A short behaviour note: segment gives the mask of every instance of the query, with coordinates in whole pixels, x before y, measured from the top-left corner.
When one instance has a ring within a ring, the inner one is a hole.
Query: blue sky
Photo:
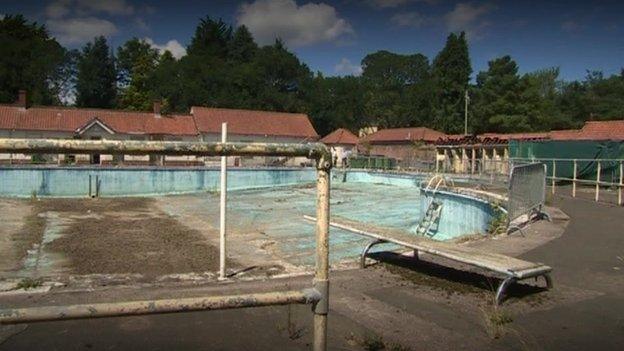
[[[206,15],[224,20],[234,25],[246,23],[259,43],[269,43],[277,34],[314,71],[321,71],[326,75],[359,74],[359,63],[365,55],[381,49],[401,53],[421,53],[432,59],[442,47],[449,32],[464,30],[468,33],[471,58],[474,72],[486,69],[488,60],[508,54],[517,61],[523,73],[546,67],[559,66],[564,79],[582,79],[587,69],[601,70],[607,75],[619,73],[624,65],[624,1],[495,1],[405,0],[338,0],[334,1],[278,0],[219,1],[63,0],[34,1],[2,3],[0,14],[22,13],[30,19],[46,24],[53,35],[64,45],[72,48],[79,47],[95,35],[106,35],[114,47],[133,37],[145,38],[156,47],[169,49],[179,56],[183,55],[199,19]]]

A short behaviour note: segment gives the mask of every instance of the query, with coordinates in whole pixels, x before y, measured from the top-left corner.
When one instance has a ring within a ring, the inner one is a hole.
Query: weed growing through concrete
[[[496,205],[492,205],[493,211],[494,213],[488,227],[488,234],[493,235],[497,235],[505,232],[508,220],[508,215],[500,206]]]
[[[494,302],[494,303],[481,309],[483,315],[485,327],[487,333],[491,338],[496,339],[500,338],[505,334],[508,329],[508,324],[513,323],[513,318],[502,308]]]
[[[28,278],[30,277],[22,279],[18,284],[17,283],[16,289],[22,289],[27,290],[36,288],[42,286],[43,282],[44,281],[40,278]]]
[[[359,340],[358,344],[366,351],[382,351],[380,350],[389,351],[410,351],[411,348],[398,344],[394,343],[386,343],[380,336],[374,335],[366,335],[363,339]]]

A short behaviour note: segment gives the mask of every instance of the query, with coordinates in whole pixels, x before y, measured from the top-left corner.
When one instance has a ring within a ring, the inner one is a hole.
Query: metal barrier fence
[[[149,141],[77,140],[23,139],[0,139],[0,152],[33,154],[38,153],[96,154],[165,155],[222,156],[275,156],[306,157],[316,161],[317,177],[316,218],[316,264],[312,288],[308,289],[276,292],[221,296],[209,296],[192,298],[75,305],[6,309],[0,310],[0,324],[9,324],[109,317],[227,309],[290,304],[312,304],[314,316],[314,350],[327,350],[327,322],[329,294],[329,215],[331,155],[326,147],[319,143],[304,144],[213,142]]]
[[[508,218],[508,226],[514,220],[525,214],[530,216],[533,212],[542,213],[542,208],[545,204],[546,180],[546,167],[540,163],[529,163],[531,164],[513,165],[510,172],[508,190],[508,202],[507,206]]]
[[[547,178],[550,182],[552,195],[556,193],[557,183],[565,182],[572,185],[571,193],[572,197],[577,197],[577,188],[581,185],[586,185],[593,186],[594,190],[594,199],[596,202],[600,201],[600,197],[601,187],[611,187],[617,189],[617,204],[621,206],[624,202],[622,192],[624,185],[624,159],[572,159],[550,158],[529,159],[513,158],[511,162],[529,161],[543,163],[547,168]]]

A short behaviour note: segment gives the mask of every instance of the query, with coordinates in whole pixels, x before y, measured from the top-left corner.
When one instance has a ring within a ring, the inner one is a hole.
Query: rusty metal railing
[[[0,310],[0,324],[11,324],[108,317],[228,309],[289,304],[312,304],[314,316],[314,336],[313,349],[318,351],[327,349],[327,320],[329,305],[329,213],[331,154],[323,144],[318,143],[296,144],[272,143],[245,143],[229,142],[225,143],[203,142],[157,141],[70,140],[34,139],[12,139],[0,138],[0,152],[19,153],[122,154],[190,155],[201,156],[231,156],[235,155],[258,156],[279,156],[306,157],[316,161],[317,177],[316,220],[316,265],[312,289],[225,296],[210,296],[193,298],[72,305],[6,309]]]

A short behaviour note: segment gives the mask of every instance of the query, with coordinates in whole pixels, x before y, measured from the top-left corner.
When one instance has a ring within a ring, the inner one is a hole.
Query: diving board
[[[510,285],[523,279],[543,277],[548,289],[552,288],[552,280],[550,276],[552,268],[541,263],[535,263],[500,254],[480,251],[481,250],[447,242],[435,241],[424,236],[420,236],[404,231],[388,228],[383,228],[372,225],[333,216],[330,226],[374,239],[364,249],[361,255],[360,267],[365,268],[366,253],[375,245],[382,243],[392,243],[421,252],[437,256],[497,273],[504,277],[497,290],[496,297],[496,302],[501,304],[506,288]],[[305,219],[315,221],[315,217],[303,215]]]

